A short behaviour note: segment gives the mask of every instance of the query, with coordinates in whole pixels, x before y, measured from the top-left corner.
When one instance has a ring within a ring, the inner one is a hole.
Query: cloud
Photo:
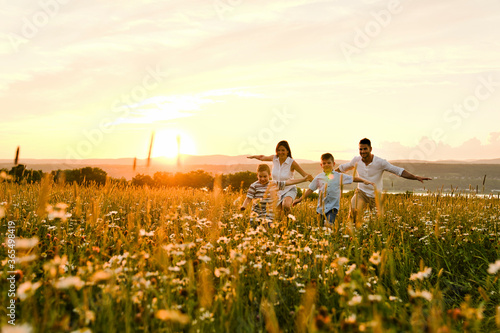
[[[233,97],[238,98],[261,98],[263,95],[242,90],[237,87],[232,89],[224,89],[202,92],[197,94],[164,96],[155,96],[133,104],[120,106],[120,110],[128,115],[128,117],[121,117],[112,123],[113,125],[124,124],[152,124],[182,118],[194,116],[204,109],[204,107],[210,104],[221,103],[225,101],[224,97],[229,98]]]
[[[486,159],[493,159],[500,158],[500,132],[490,132],[487,142],[483,143],[478,139],[474,137],[465,141],[459,146],[454,146],[441,142],[437,142],[427,137],[422,137],[417,145],[413,146],[405,146],[397,142],[382,142],[380,148],[374,149],[374,153],[381,156],[386,159],[397,160],[414,160],[412,159],[433,161],[442,160],[463,160]]]

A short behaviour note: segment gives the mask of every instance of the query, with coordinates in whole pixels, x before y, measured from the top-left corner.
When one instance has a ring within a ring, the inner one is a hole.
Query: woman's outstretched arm
[[[312,179],[313,178],[312,175],[309,174],[304,171],[296,161],[293,161],[292,166],[292,171],[295,170],[296,170],[304,177],[308,177],[308,179]]]
[[[263,155],[252,155],[247,157],[247,158],[252,159],[256,159],[262,161],[272,161],[274,155],[267,156]]]

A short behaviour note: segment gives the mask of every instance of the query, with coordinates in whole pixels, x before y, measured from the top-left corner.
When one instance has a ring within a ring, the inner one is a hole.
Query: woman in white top
[[[263,161],[273,161],[272,178],[275,181],[286,181],[293,178],[293,174],[296,169],[303,177],[307,177],[308,182],[313,180],[312,175],[306,173],[292,157],[291,151],[288,142],[283,140],[278,143],[276,147],[276,155],[265,156],[263,155],[256,155],[248,156],[248,158],[254,158]],[[290,212],[290,208],[297,194],[297,190],[295,185],[288,185],[282,190],[278,191],[278,197],[277,208],[282,209],[287,216]]]

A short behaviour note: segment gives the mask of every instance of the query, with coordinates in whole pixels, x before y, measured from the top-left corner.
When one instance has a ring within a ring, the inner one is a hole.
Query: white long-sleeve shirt
[[[375,183],[377,190],[382,192],[383,188],[383,172],[387,171],[400,176],[403,174],[404,169],[391,164],[385,160],[374,155],[371,163],[367,165],[363,162],[361,156],[356,156],[350,161],[339,166],[339,171],[344,172],[348,169],[353,168],[357,164],[357,172],[360,177],[371,182]],[[375,197],[373,185],[366,185],[360,182],[357,187],[364,192],[370,197]]]

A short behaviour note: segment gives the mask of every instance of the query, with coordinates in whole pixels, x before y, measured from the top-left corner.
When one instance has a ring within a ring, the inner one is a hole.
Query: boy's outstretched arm
[[[313,179],[314,178],[310,175],[308,175],[302,178],[294,179],[290,179],[285,182],[285,185],[293,185],[307,181],[312,181]]]
[[[353,177],[353,182],[361,182],[365,184],[366,185],[370,185],[375,186],[375,184],[374,183],[364,179],[356,176],[357,177]]]
[[[307,189],[303,194],[301,198],[295,199],[292,205],[294,206],[301,202],[301,201],[307,197],[312,193],[314,192],[310,189]]]
[[[251,199],[247,197],[246,197],[240,208],[241,211],[243,211],[251,204],[252,200],[253,199]]]
[[[273,159],[273,155],[268,156],[262,155],[250,155],[252,156],[247,156],[247,158],[252,159],[256,159],[262,161],[272,161]]]

